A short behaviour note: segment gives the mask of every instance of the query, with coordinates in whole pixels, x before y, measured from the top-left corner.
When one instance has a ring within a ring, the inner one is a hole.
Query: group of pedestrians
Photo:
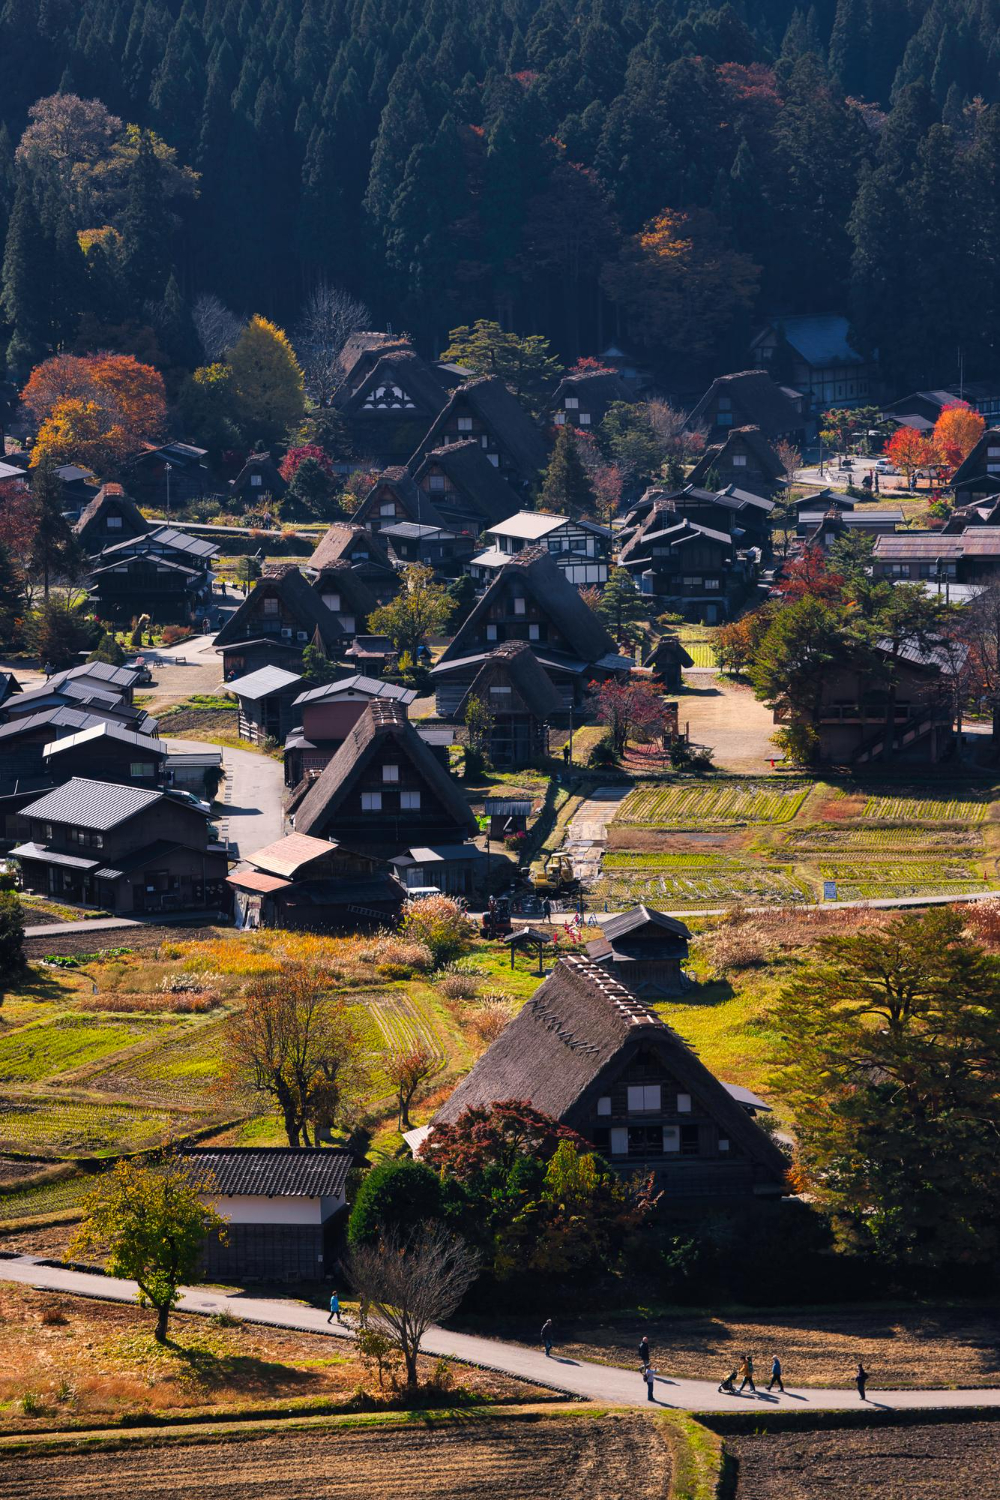
[[[718,1392],[735,1395],[741,1394],[748,1386],[751,1394],[758,1394],[754,1378],[754,1361],[751,1352],[746,1352],[719,1385]],[[646,1385],[648,1401],[655,1401],[654,1385],[658,1371],[652,1366],[649,1339],[643,1334],[638,1346],[641,1374]],[[767,1392],[773,1392],[777,1388],[778,1392],[784,1394],[783,1369],[779,1356],[775,1353],[770,1360],[770,1379],[766,1387]],[[540,1337],[546,1356],[550,1356],[554,1341],[554,1327],[552,1319],[547,1319],[542,1327]],[[861,1401],[865,1401],[868,1374],[859,1358],[854,1381]]]

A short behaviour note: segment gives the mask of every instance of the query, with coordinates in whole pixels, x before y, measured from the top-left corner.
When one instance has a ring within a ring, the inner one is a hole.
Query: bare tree
[[[386,1061],[386,1073],[388,1080],[396,1090],[398,1125],[401,1130],[410,1128],[409,1108],[419,1087],[435,1070],[435,1061],[427,1050],[418,1046],[409,1051],[400,1049],[393,1052]]]
[[[1000,584],[995,583],[984,587],[965,607],[961,615],[960,638],[969,648],[968,658],[963,665],[963,677],[969,695],[981,706],[990,710],[992,721],[992,750],[995,757],[1000,751]]]
[[[238,341],[245,325],[245,320],[227,308],[218,297],[210,294],[203,294],[196,299],[192,309],[192,317],[205,358],[210,362],[216,362],[224,358]]]
[[[347,1269],[361,1302],[363,1327],[383,1335],[401,1353],[406,1369],[406,1384],[411,1390],[417,1388],[417,1360],[422,1339],[428,1328],[453,1313],[479,1273],[478,1255],[462,1240],[437,1223],[424,1223],[405,1238],[389,1231],[378,1242],[354,1246],[348,1258]]]
[[[308,298],[293,336],[293,341],[303,372],[307,393],[321,406],[327,406],[342,377],[340,357],[348,338],[371,322],[371,315],[366,305],[341,288],[321,281]]]
[[[344,1116],[345,1102],[358,1098],[366,1080],[360,1044],[347,1007],[329,994],[329,979],[315,970],[294,965],[285,967],[280,974],[261,976],[248,985],[242,1010],[228,1020],[224,1033],[220,1087],[225,1096],[253,1106],[277,1106],[281,1113],[290,1147],[309,1146]]]

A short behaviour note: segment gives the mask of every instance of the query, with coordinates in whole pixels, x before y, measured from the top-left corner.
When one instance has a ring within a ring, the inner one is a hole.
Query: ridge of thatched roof
[[[444,470],[460,495],[488,526],[516,513],[522,502],[494,465],[489,462],[479,442],[472,438],[434,448],[411,459],[414,477],[418,485],[429,467],[435,464]],[[453,497],[438,494],[436,503],[457,509]]]
[[[547,462],[547,451],[542,433],[504,382],[497,376],[481,376],[456,388],[434,422],[419,449],[410,460],[409,468],[415,468],[423,454],[430,448],[438,446],[452,412],[467,402],[485,425],[491,429],[500,446],[505,449],[523,481],[532,482]]]
[[[802,418],[782,387],[776,384],[766,370],[753,369],[723,376],[717,378],[689,415],[687,427],[695,430],[704,419],[713,397],[721,393],[729,396],[732,400],[734,417],[741,417],[747,423],[757,426],[765,436],[778,436],[802,427]]]
[[[132,499],[126,494],[122,486],[116,483],[105,483],[96,495],[84,508],[72,529],[77,538],[84,538],[86,533],[100,518],[103,512],[113,507],[123,513],[135,527],[137,536],[151,529]]]
[[[620,402],[631,404],[635,403],[635,396],[616,371],[585,371],[578,374],[568,373],[563,377],[547,404],[547,411],[554,412],[560,408],[566,395],[576,393],[590,402],[591,426],[596,427],[606,414],[611,405]]]
[[[396,701],[379,697],[370,701],[338,750],[317,779],[299,807],[295,819],[295,831],[320,837],[328,819],[351,790],[384,739],[391,737],[458,825],[463,826],[471,837],[477,830],[476,820],[461,790],[408,720],[405,708]]]
[[[352,613],[365,620],[378,606],[378,601],[364,580],[345,558],[326,564],[319,572],[311,585],[321,597],[325,589],[333,587],[342,594],[342,613]]]
[[[251,592],[215,637],[215,646],[220,647],[247,639],[246,627],[257,618],[260,600],[276,594],[312,639],[317,629],[327,652],[336,652],[344,643],[344,634],[335,615],[324,605],[319,595],[295,565],[285,564],[267,572],[255,585]]]
[[[350,565],[349,555],[355,543],[367,548],[370,562],[393,572],[387,551],[377,537],[358,524],[335,522],[328,529],[318,544],[308,563],[309,570],[320,570],[345,558]]]
[[[483,697],[488,704],[488,686],[504,679],[509,682],[534,717],[542,721],[563,712],[563,699],[526,641],[506,641],[492,651],[482,665],[456,711],[455,718],[463,721],[469,698]]]
[[[404,466],[390,466],[378,474],[356,513],[358,518],[364,518],[368,513],[379,491],[386,487],[390,489],[415,522],[419,517],[419,524],[446,530],[446,522],[436,509],[432,498],[418,486],[408,468]]]
[[[615,644],[603,623],[584,601],[576,587],[569,582],[546,548],[536,547],[522,550],[500,569],[491,585],[477,603],[439,660],[443,663],[476,653],[472,642],[481,624],[488,620],[490,611],[514,579],[524,586],[525,591],[556,626],[571,650],[584,661],[595,662],[603,656],[616,654]]]
[[[723,441],[707,447],[687,476],[688,485],[698,485],[718,462],[725,457],[726,451],[730,446],[740,446],[732,441],[738,437],[750,449],[761,468],[770,479],[777,481],[783,477],[784,470],[780,460],[759,426],[748,425],[731,429]]]
[[[425,411],[436,415],[447,402],[448,393],[429,364],[413,348],[398,345],[385,348],[361,373],[356,368],[367,351],[362,352],[334,397],[334,406],[340,410],[356,413],[361,409],[361,402],[370,388],[380,383],[385,384],[395,380],[416,405],[424,406]],[[368,414],[385,416],[397,419],[411,417],[415,414],[411,407],[372,408]]]

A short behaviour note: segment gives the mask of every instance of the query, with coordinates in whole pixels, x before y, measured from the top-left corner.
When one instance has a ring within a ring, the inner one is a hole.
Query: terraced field
[[[595,894],[617,907],[638,902],[653,905],[668,903],[673,907],[719,906],[736,901],[780,905],[800,903],[812,899],[813,891],[804,883],[782,869],[758,867],[753,869],[722,870],[712,873],[702,870],[680,868],[664,874],[638,869],[618,875],[602,875],[595,887]]]
[[[212,1088],[218,1073],[223,1018],[206,1023],[190,1023],[180,1035],[163,1046],[113,1065],[87,1078],[88,1087],[106,1093],[163,1104],[179,1104],[192,1107],[210,1104]]]
[[[981,822],[986,818],[990,805],[989,798],[965,799],[960,794],[950,797],[929,796],[917,790],[907,790],[891,796],[884,795],[870,796],[864,806],[862,816],[869,821],[900,821],[904,823],[925,822],[948,822],[970,824]]]
[[[188,1132],[192,1127],[191,1119],[159,1109],[125,1105],[96,1103],[87,1099],[56,1098],[46,1095],[16,1095],[0,1094],[0,1150],[10,1150],[54,1157],[99,1156],[148,1148]]]
[[[868,900],[928,894],[957,894],[991,890],[991,882],[983,876],[983,869],[961,861],[942,859],[938,861],[909,862],[881,861],[823,864],[818,867],[822,880],[836,882],[838,900]]]
[[[0,1038],[0,1083],[23,1083],[55,1078],[155,1037],[158,1032],[170,1027],[170,1022],[146,1018],[94,1017],[82,1015],[62,1015],[18,1029]]]
[[[783,834],[782,845],[798,854],[817,852],[840,851],[870,854],[889,854],[899,851],[907,855],[943,851],[970,853],[985,852],[985,838],[981,822],[972,828],[947,825],[936,829],[909,827],[876,827],[828,825],[799,829],[792,828]]]
[[[617,823],[645,825],[656,828],[692,828],[784,823],[795,817],[810,789],[810,783],[789,784],[730,780],[725,782],[687,783],[639,788],[623,801],[616,817]]]

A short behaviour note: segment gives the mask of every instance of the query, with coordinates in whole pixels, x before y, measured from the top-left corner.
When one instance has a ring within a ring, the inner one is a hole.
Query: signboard
[[[823,899],[826,901],[837,901],[837,885],[835,881],[824,881],[823,886]]]

